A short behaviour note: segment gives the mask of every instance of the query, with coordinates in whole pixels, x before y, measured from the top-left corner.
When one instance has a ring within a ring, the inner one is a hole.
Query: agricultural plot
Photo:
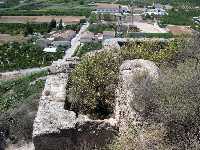
[[[15,42],[13,41],[19,42],[26,41],[26,38],[20,35],[12,36],[9,34],[0,34],[0,45],[10,42]]]
[[[59,47],[56,53],[49,53],[45,52],[39,47],[33,44],[29,43],[22,43],[22,44],[14,42],[15,43],[5,44],[0,46],[0,72],[16,70],[19,69],[23,69],[37,67],[43,67],[52,64],[52,62],[61,58],[64,56],[64,48]]]
[[[85,17],[83,16],[1,16],[0,18],[0,22],[3,23],[24,23],[28,22],[41,23],[48,23],[53,19],[57,19],[55,20],[60,21],[61,18],[63,22],[67,24],[74,24],[79,23],[81,19],[85,19]]]

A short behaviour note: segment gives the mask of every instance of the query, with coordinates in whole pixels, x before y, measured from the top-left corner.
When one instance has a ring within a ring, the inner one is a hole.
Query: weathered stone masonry
[[[64,106],[66,95],[66,86],[68,74],[74,67],[78,62],[78,58],[72,58],[65,61],[61,60],[55,63],[51,66],[49,70],[51,75],[48,76],[42,96],[40,100],[38,111],[34,122],[33,139],[34,144],[36,150],[83,150],[96,149],[110,142],[112,137],[117,134],[117,130],[116,125],[113,119],[103,120],[90,120],[87,116],[79,114],[77,118],[76,115],[73,111],[65,110]]]
[[[125,61],[120,68],[120,79],[119,86],[116,92],[116,104],[115,113],[113,114],[113,118],[102,120],[92,120],[85,115],[80,115],[76,116],[75,112],[64,109],[64,105],[66,96],[66,86],[67,82],[68,74],[74,67],[78,62],[78,58],[72,58],[64,61],[62,60],[55,62],[50,68],[50,74],[47,79],[44,90],[42,96],[40,100],[38,112],[34,122],[33,139],[34,144],[36,150],[88,150],[99,149],[103,147],[106,143],[110,143],[114,135],[118,134],[118,131],[123,132],[126,130],[130,121],[136,122],[140,120],[136,110],[132,107],[135,101],[137,94],[135,90],[140,85],[141,90],[148,86],[149,81],[154,81],[158,79],[159,73],[158,67],[154,63],[150,61],[142,60],[141,59],[137,60]],[[140,107],[136,109],[142,110],[144,108]],[[138,82],[138,78],[140,79],[140,83]]]

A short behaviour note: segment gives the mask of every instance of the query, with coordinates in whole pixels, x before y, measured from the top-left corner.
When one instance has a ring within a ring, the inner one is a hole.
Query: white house
[[[161,16],[168,15],[168,13],[166,12],[167,11],[161,8],[156,8],[154,9],[146,9],[144,13],[144,15],[149,15],[152,16],[150,15]]]
[[[102,3],[96,3],[96,12],[99,13],[129,13],[130,11],[128,7],[129,6],[125,6],[117,4]]]
[[[151,6],[147,6],[147,8],[145,10],[144,15],[149,15],[152,16],[150,15],[161,16],[168,15],[168,14],[165,9],[165,6],[159,3],[155,3]]]

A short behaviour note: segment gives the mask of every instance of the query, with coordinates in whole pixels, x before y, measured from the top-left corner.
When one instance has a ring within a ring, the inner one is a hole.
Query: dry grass
[[[62,19],[64,23],[70,24],[75,23],[79,23],[80,21],[80,19],[84,19],[86,17],[80,16],[0,16],[0,22],[3,23],[25,23],[29,21],[29,22],[42,23],[47,23],[51,21],[53,19],[57,19],[55,20],[60,21],[60,19]]]

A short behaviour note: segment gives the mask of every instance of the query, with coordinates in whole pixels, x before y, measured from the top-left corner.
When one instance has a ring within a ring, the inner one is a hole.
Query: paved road
[[[64,61],[67,57],[68,58],[72,57],[76,49],[77,49],[80,44],[80,38],[82,33],[86,31],[89,26],[89,25],[88,21],[86,24],[82,26],[79,32],[75,37],[75,38],[72,39],[71,44],[71,48],[68,49],[65,54],[64,59]]]

